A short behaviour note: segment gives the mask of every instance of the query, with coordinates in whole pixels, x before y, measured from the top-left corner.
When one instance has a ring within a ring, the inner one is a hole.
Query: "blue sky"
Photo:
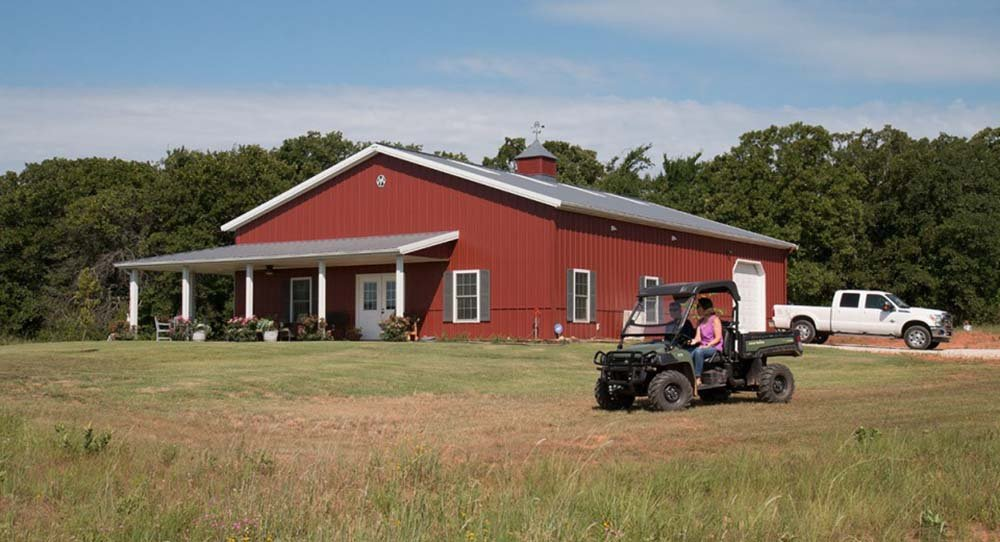
[[[389,3],[333,2],[3,2],[0,6],[0,171],[51,156],[114,156],[154,161],[172,146],[219,149],[242,143],[274,144],[308,130],[341,130],[355,139],[396,139],[464,152],[476,159],[496,148],[505,135],[524,135],[535,118],[548,125],[547,137],[576,141],[598,149],[605,160],[632,145],[651,142],[658,153],[723,152],[746,130],[798,120],[821,123],[839,131],[892,123],[917,135],[970,134],[1000,120],[1000,3],[868,2],[687,2],[631,0]]]

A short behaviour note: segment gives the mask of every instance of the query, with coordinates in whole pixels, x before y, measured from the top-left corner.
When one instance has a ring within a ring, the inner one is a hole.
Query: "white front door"
[[[356,278],[356,326],[362,331],[362,340],[378,340],[381,332],[379,323],[395,313],[395,308],[396,297],[395,292],[396,282],[394,273],[386,274],[359,274]]]

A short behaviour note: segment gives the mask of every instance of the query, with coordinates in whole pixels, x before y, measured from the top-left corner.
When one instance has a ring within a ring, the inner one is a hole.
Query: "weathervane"
[[[540,132],[546,127],[536,120],[532,126],[532,131],[535,135],[535,140],[538,141],[539,139]]]

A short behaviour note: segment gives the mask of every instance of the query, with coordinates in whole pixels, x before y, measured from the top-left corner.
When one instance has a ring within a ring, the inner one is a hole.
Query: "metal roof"
[[[533,177],[479,166],[430,154],[374,144],[223,225],[223,231],[233,231],[318,186],[344,171],[377,154],[382,154],[423,166],[544,204],[572,212],[597,216],[712,237],[789,250],[798,248],[792,243],[717,222],[653,203],[563,183],[544,177]]]
[[[557,157],[550,152],[536,139],[533,143],[515,157],[515,159],[522,159],[542,157],[557,160]]]
[[[435,259],[416,256],[411,253],[459,239],[459,231],[449,231],[380,236],[269,243],[246,243],[171,254],[116,263],[115,267],[127,269],[138,269],[162,271],[178,271],[184,267],[203,272],[230,272],[248,265],[272,265],[278,268],[312,266],[318,261],[326,261],[332,265],[353,265],[394,262],[397,255],[407,256],[404,261],[435,261]]]

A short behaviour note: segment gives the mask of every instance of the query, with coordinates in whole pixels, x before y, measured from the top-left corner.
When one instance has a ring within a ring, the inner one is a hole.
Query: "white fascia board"
[[[379,153],[422,166],[467,180],[505,192],[517,195],[553,207],[559,207],[562,201],[477,174],[421,157],[413,153],[378,144],[374,144],[310,178],[281,194],[228,222],[221,227],[221,231],[234,231],[240,227],[309,191],[342,172]]]
[[[134,269],[140,269],[150,267],[199,264],[226,263],[264,263],[285,260],[327,258],[341,256],[370,255],[400,255],[399,249],[383,249],[381,250],[338,252],[312,253],[289,255],[263,256],[197,259],[148,262],[122,262],[113,264],[115,268]]]
[[[306,180],[221,226],[221,231],[234,231],[239,227],[277,208],[314,188],[327,180],[369,158],[378,152],[377,145],[372,145],[360,151],[340,162]]]
[[[441,244],[459,239],[459,231],[451,231],[426,239],[399,246],[399,253],[405,255]]]
[[[798,246],[792,243],[778,240],[770,241],[749,239],[736,235],[732,235],[716,232],[709,232],[688,226],[649,219],[628,214],[606,211],[568,203],[564,203],[561,208],[566,211],[606,218],[621,220],[627,222],[639,224],[709,237],[735,241],[753,245],[764,246],[789,250],[797,250]]]

